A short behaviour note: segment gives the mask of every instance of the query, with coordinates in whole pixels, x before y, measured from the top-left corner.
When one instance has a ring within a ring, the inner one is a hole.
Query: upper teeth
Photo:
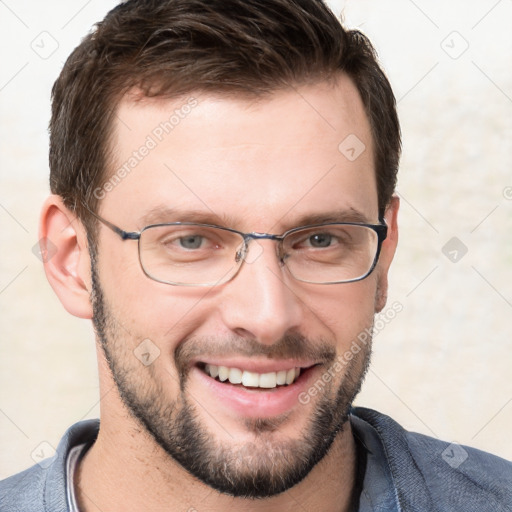
[[[206,364],[205,370],[211,377],[216,378],[223,382],[227,380],[233,384],[241,384],[248,387],[274,388],[278,385],[288,385],[294,382],[300,374],[300,368],[292,368],[292,369],[266,373],[259,373],[221,366]]]

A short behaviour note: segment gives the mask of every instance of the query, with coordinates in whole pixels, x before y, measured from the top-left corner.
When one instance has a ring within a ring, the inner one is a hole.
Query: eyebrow
[[[235,218],[228,215],[219,215],[212,211],[204,211],[188,209],[177,209],[164,206],[158,206],[145,213],[140,219],[140,227],[142,228],[150,225],[173,222],[189,222],[213,225],[224,227],[234,228],[240,223]],[[352,207],[349,207],[330,211],[306,214],[299,217],[294,218],[292,223],[287,222],[283,223],[285,228],[282,232],[295,227],[306,226],[319,224],[351,222],[356,223],[373,223],[368,216]],[[281,223],[282,219],[277,224]]]
[[[235,222],[233,218],[223,215],[219,215],[212,211],[203,211],[187,209],[180,209],[170,208],[166,206],[157,206],[144,214],[140,219],[141,227],[143,227],[154,224],[173,222],[192,222],[196,223],[217,225],[227,227]]]
[[[293,224],[297,226],[303,226],[330,223],[342,223],[346,222],[361,223],[373,223],[369,218],[369,217],[362,212],[352,207],[342,209],[318,213],[309,214],[299,217]]]

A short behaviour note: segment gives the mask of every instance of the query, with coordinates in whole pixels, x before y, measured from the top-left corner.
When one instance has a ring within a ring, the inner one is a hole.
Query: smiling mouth
[[[202,363],[198,367],[210,377],[220,382],[253,389],[257,388],[264,389],[272,389],[291,385],[298,379],[302,372],[309,370],[309,368],[303,368],[297,367],[286,370],[264,373],[259,373],[232,367],[220,366]]]

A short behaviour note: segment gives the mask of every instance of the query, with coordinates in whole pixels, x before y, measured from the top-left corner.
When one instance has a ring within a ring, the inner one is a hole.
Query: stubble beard
[[[198,410],[202,406],[187,393],[188,374],[185,364],[178,368],[180,392],[175,400],[169,400],[153,365],[146,367],[137,360],[132,351],[137,340],[122,340],[123,329],[110,310],[99,281],[95,253],[91,249],[93,323],[107,362],[123,403],[128,411],[167,454],[193,476],[219,492],[235,497],[252,498],[268,498],[284,492],[304,479],[329,450],[336,437],[348,420],[352,402],[360,389],[368,368],[371,354],[370,342],[346,365],[344,377],[336,392],[332,382],[322,383],[323,388],[314,413],[300,439],[276,440],[279,423],[266,418],[245,421],[245,427],[253,436],[254,442],[237,443],[235,438],[227,442],[218,441],[199,418]],[[301,336],[282,339],[279,346],[298,355],[304,346],[313,344]],[[324,355],[326,371],[336,357],[332,344],[323,347],[330,352]]]

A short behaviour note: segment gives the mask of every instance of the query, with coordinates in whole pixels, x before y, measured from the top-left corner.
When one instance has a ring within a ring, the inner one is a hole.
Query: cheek
[[[346,350],[359,335],[366,332],[372,325],[375,309],[376,279],[371,275],[363,281],[334,285],[326,285],[320,288],[309,290],[303,299],[307,306],[306,311],[310,312],[309,321],[305,326],[308,336],[314,336],[323,331],[329,337],[335,340],[338,352]],[[317,332],[308,329],[311,325],[317,325]]]
[[[119,256],[115,259],[102,255],[100,267],[100,281],[109,311],[122,326],[127,337],[133,338],[133,343],[148,338],[162,344],[177,343],[186,336],[201,323],[205,315],[205,305],[204,296],[208,293],[208,289],[179,287],[159,283],[147,277],[143,272],[137,259],[133,260],[132,256],[137,257],[135,245],[134,254]]]

